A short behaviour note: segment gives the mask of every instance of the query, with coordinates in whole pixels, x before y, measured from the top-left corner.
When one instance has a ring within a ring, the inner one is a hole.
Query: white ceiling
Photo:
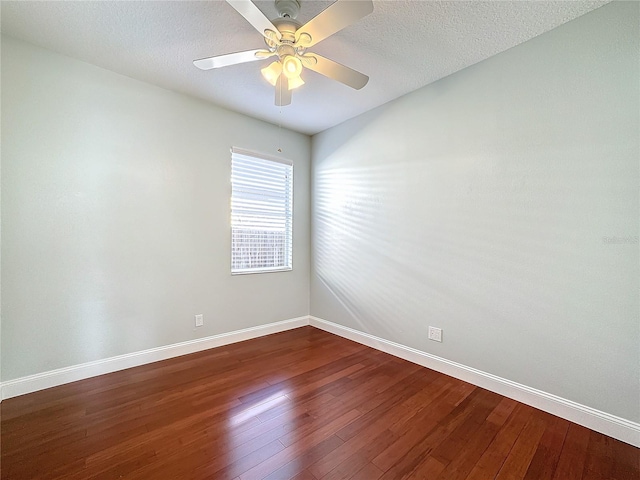
[[[307,134],[314,134],[528,40],[605,4],[611,0],[511,1],[374,1],[374,13],[309,49],[369,75],[369,84],[358,92],[309,70],[302,75],[307,84],[294,91],[292,104],[282,108],[274,106],[273,87],[263,80],[259,70],[268,63],[256,62],[203,72],[192,65],[192,60],[215,55],[264,47],[262,37],[225,1],[2,1],[1,20],[2,33],[143,81],[200,98],[221,106]],[[324,0],[303,0],[298,21],[306,22],[333,2]],[[272,0],[257,0],[258,7],[271,19],[278,17]]]

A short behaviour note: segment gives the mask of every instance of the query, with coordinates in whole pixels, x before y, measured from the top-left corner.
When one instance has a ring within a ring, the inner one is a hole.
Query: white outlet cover
[[[199,314],[195,315],[195,325],[196,327],[203,326],[203,314]]]
[[[430,340],[436,341],[438,342],[442,342],[442,329],[435,327],[429,326],[428,336]]]

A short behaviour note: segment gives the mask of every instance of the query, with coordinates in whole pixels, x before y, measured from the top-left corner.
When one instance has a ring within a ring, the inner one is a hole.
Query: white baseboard
[[[0,383],[0,399],[5,399],[84,379],[150,363],[242,341],[309,325],[309,317],[305,316],[287,320],[183,342],[81,364],[49,371]]]
[[[418,350],[340,325],[316,317],[310,316],[310,325],[367,346],[481,387],[560,417],[640,448],[640,424],[629,420],[624,419],[555,395],[533,388]]]
[[[45,372],[0,383],[0,399],[5,399],[96,376],[242,341],[309,325],[459,379],[516,400],[633,445],[640,448],[640,424],[592,408],[446,359],[393,342],[312,316],[305,316],[287,320],[170,345]]]

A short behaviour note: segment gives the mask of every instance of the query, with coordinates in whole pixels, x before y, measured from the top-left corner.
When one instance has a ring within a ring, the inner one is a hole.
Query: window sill
[[[272,268],[252,269],[232,271],[231,274],[232,276],[239,275],[262,274],[263,273],[272,273],[292,271],[292,267],[284,267],[280,268]]]

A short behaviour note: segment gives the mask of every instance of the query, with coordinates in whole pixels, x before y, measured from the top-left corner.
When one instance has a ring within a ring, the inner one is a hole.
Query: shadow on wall
[[[529,243],[533,249],[537,243],[526,224],[514,225],[507,236],[494,229],[494,221],[485,215],[481,220],[472,208],[465,208],[455,188],[450,199],[435,198],[428,194],[430,166],[415,162],[356,168],[334,168],[318,171],[316,178],[316,273],[324,284],[351,314],[361,329],[388,338],[404,337],[404,341],[415,344],[411,331],[406,332],[390,319],[399,317],[416,327],[425,324],[429,318],[438,319],[454,316],[477,317],[479,313],[501,328],[508,324],[508,318],[500,308],[501,301],[488,305],[477,298],[489,293],[499,299],[509,295],[520,307],[523,315],[535,306],[529,296],[530,279],[517,277],[506,285],[502,277],[505,273],[520,269],[526,254],[521,251]],[[494,215],[500,217],[505,204],[494,209]],[[552,292],[548,292],[548,302],[553,298]]]
[[[525,157],[516,163],[505,157],[486,158],[408,159],[359,165],[338,149],[316,167],[314,191],[315,271],[317,278],[347,314],[352,328],[535,386],[539,371],[526,378],[504,358],[539,358],[542,351],[546,352],[540,363],[540,370],[562,371],[570,361],[570,368],[553,381],[566,384],[567,377],[582,382],[568,373],[585,361],[585,352],[598,352],[598,338],[586,333],[584,318],[594,315],[594,308],[606,308],[595,300],[602,294],[599,283],[592,280],[601,259],[594,258],[592,241],[602,242],[596,231],[588,240],[565,219],[579,210],[576,204],[586,192],[593,195],[598,178],[574,176],[570,184],[562,174],[556,181],[548,181],[554,170],[565,169],[564,151],[548,155],[540,168],[523,170],[517,163],[532,161]],[[440,326],[455,342],[435,344],[426,340],[428,325]],[[319,311],[313,313],[335,322],[340,316]],[[582,337],[580,348],[566,349],[576,336]]]

